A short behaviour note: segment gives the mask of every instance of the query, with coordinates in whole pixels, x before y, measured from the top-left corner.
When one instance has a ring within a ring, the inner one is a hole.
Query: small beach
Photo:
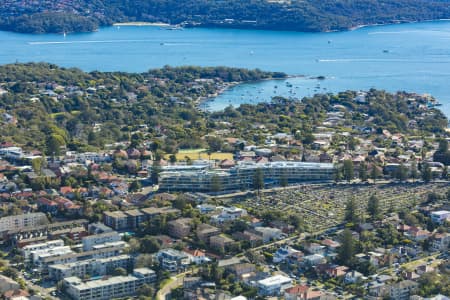
[[[124,22],[122,23],[114,23],[113,26],[151,26],[162,27],[166,27],[171,26],[170,24],[161,22]]]

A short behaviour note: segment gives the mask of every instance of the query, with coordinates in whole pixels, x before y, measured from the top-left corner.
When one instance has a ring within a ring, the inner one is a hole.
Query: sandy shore
[[[151,26],[164,27],[171,26],[170,24],[159,22],[151,23],[153,22],[125,22],[121,23],[114,23],[113,26]]]

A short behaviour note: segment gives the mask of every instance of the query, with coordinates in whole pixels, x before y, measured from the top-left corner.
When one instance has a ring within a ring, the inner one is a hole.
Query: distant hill
[[[164,22],[189,26],[244,28],[303,31],[323,31],[346,30],[358,26],[370,24],[385,24],[450,18],[450,0],[444,0],[281,0],[276,1],[258,0],[138,0],[84,0],[62,1],[40,0],[40,5],[26,1],[6,0],[0,11],[0,29],[20,32],[37,33],[50,32],[54,33],[88,31],[92,31],[99,27],[117,22],[143,21],[150,22]]]

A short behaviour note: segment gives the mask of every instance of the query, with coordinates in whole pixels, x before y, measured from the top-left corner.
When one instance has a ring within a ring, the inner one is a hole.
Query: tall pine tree
[[[351,264],[353,257],[355,249],[354,239],[353,239],[351,231],[349,229],[345,229],[342,235],[341,240],[341,245],[338,252],[338,260],[341,264],[349,266]]]
[[[355,199],[352,197],[350,197],[347,201],[345,209],[345,221],[350,222],[354,224],[356,224],[358,221],[357,209]]]
[[[379,219],[380,215],[379,201],[378,197],[374,194],[369,198],[368,203],[367,211],[373,221]]]

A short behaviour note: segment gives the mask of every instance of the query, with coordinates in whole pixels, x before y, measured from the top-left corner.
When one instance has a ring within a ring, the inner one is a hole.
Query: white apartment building
[[[80,278],[74,277],[69,277],[64,279],[64,285],[66,288],[66,292],[73,300],[108,300],[116,298],[126,297],[135,294],[138,289],[145,283],[150,283],[156,281],[156,274],[152,270],[144,268],[134,270],[133,275],[123,276],[118,276],[102,279],[86,281],[82,281]]]
[[[0,157],[8,158],[17,159],[21,158],[24,154],[22,148],[18,147],[6,147],[0,149]]]
[[[258,292],[261,296],[272,296],[281,295],[284,291],[286,289],[290,287],[292,287],[292,279],[288,277],[281,275],[276,275],[264,279],[257,282]]]
[[[221,223],[223,222],[232,221],[238,218],[240,218],[247,215],[247,211],[245,209],[234,207],[223,207],[221,213],[218,215],[212,217],[212,221],[214,222]]]
[[[107,300],[115,298],[119,298],[129,296],[134,294],[140,286],[136,277],[132,276],[116,276],[105,279],[83,281],[77,277],[69,277],[64,279],[64,283],[66,288],[66,292],[73,300]]]
[[[280,239],[282,235],[282,231],[280,229],[269,227],[256,227],[255,230],[261,237],[264,243],[268,242],[272,240],[276,240]]]
[[[131,256],[126,254],[111,257],[95,259],[89,259],[70,263],[50,265],[49,268],[49,275],[53,280],[58,281],[68,277],[78,277],[82,278],[86,276],[102,276],[112,272],[115,269],[120,267],[125,269],[129,269],[133,265],[133,260]]]
[[[58,257],[69,254],[72,254],[73,252],[70,246],[61,246],[59,247],[55,247],[47,249],[41,249],[33,251],[30,252],[30,257],[32,261],[36,266],[40,266],[41,265],[43,260],[48,259],[46,258]]]
[[[431,212],[431,217],[432,221],[439,224],[443,224],[446,219],[450,218],[450,211],[444,210],[440,210],[442,211],[437,211]]]
[[[123,247],[117,246],[119,247],[110,247],[98,250],[95,250],[80,252],[79,253],[75,252],[70,253],[61,255],[42,258],[38,267],[44,272],[47,271],[50,265],[60,264],[64,264],[83,261],[84,260],[96,258],[98,259],[117,256],[123,253]]]
[[[292,161],[284,162],[271,162],[259,164],[253,162],[239,163],[235,167],[228,169],[205,169],[197,170],[193,169],[185,170],[164,170],[159,175],[159,187],[161,191],[179,191],[202,192],[213,192],[218,186],[220,191],[232,191],[245,190],[253,188],[255,175],[258,170],[262,173],[265,188],[280,186],[282,182],[292,184],[302,182],[327,182],[333,179],[335,171],[334,165],[329,163],[316,163]]]
[[[94,235],[86,236],[82,238],[83,250],[86,251],[92,250],[96,245],[121,241],[121,237],[120,236],[117,232],[113,231],[112,232],[108,232]]]
[[[128,247],[128,243],[127,243],[124,241],[117,241],[115,242],[110,242],[102,244],[93,245],[92,248],[92,250],[102,250],[110,248],[119,248],[123,249],[127,247]]]
[[[21,250],[25,259],[25,261],[29,261],[31,258],[31,253],[40,250],[51,249],[56,247],[60,247],[64,246],[64,241],[59,239],[57,240],[53,240],[42,243],[26,245]]]

